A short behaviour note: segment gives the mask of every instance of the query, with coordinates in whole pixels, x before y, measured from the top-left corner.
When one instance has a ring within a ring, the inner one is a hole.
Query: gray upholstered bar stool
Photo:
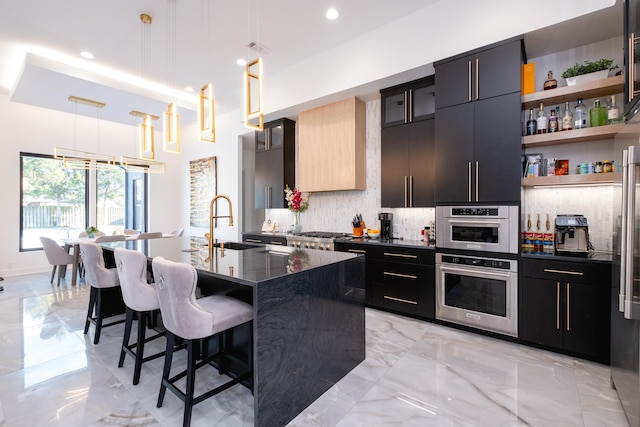
[[[152,263],[153,273],[155,278],[163,323],[167,330],[167,340],[165,360],[157,406],[162,407],[165,393],[167,388],[179,397],[184,403],[183,427],[190,426],[192,406],[251,377],[253,373],[252,343],[250,338],[246,372],[223,384],[194,398],[195,374],[197,369],[219,359],[218,370],[221,371],[221,357],[234,357],[225,353],[222,337],[222,332],[251,321],[252,331],[253,311],[252,306],[239,300],[226,296],[215,295],[197,299],[195,294],[198,277],[196,271],[191,265],[169,261],[157,256]],[[184,341],[188,352],[187,361],[187,369],[169,378],[175,342],[178,337]],[[209,355],[196,362],[201,353],[205,354],[207,339],[218,334],[218,352]],[[175,383],[186,376],[185,392],[176,387]]]
[[[166,332],[161,332],[147,338],[146,331],[149,320],[152,325],[155,314],[159,314],[160,307],[155,287],[147,283],[147,258],[142,252],[117,247],[114,251],[114,256],[122,293],[126,308],[125,328],[118,367],[122,367],[127,353],[134,358],[134,367],[133,384],[138,385],[140,377],[142,363],[161,357],[166,353],[163,351],[144,357],[144,348],[146,343],[164,336]],[[137,335],[136,341],[130,345],[130,337],[134,316],[138,318]]]
[[[88,332],[90,323],[95,324],[94,344],[98,344],[102,328],[125,322],[125,319],[119,319],[109,323],[103,324],[104,318],[110,317],[121,313],[121,309],[124,305],[120,291],[120,287],[117,270],[105,268],[104,260],[101,246],[91,242],[79,243],[80,251],[85,270],[85,281],[91,286],[88,311],[84,331],[85,336]],[[107,300],[111,303],[107,306]],[[109,294],[107,298],[105,294]]]

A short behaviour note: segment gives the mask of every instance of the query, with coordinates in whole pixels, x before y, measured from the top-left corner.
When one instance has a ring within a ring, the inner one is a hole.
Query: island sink
[[[215,243],[213,247],[220,248],[222,244],[223,246],[224,244],[224,249],[235,250],[242,250],[259,248],[263,247],[263,245],[253,244],[234,242],[223,242],[221,243]]]

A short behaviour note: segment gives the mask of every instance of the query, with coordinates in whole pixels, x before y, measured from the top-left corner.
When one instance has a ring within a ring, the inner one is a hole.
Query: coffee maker
[[[379,213],[378,218],[380,221],[380,240],[388,240],[392,239],[391,222],[393,217],[393,213]]]
[[[558,215],[555,220],[555,253],[558,255],[565,255],[584,256],[588,255],[589,246],[588,227],[587,219],[582,215],[573,214],[571,215]]]

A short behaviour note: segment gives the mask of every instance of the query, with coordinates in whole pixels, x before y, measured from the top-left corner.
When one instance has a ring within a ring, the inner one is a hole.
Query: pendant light
[[[175,68],[176,46],[176,0],[167,0],[167,10],[168,60],[169,82],[169,90],[172,100],[169,102],[167,110],[163,114],[163,146],[165,152],[180,153],[180,117],[177,111],[177,107],[174,93],[175,87]]]
[[[166,164],[163,162],[156,161],[152,159],[147,159],[140,157],[131,157],[122,155],[120,158],[120,165],[128,172],[157,173],[162,173],[166,171]],[[131,111],[129,115],[136,117],[143,117],[143,123],[140,128],[142,128],[145,122],[149,124],[151,120],[158,120],[160,117],[138,111]],[[153,127],[147,124],[146,129],[153,128]],[[153,139],[153,133],[151,133],[151,139]],[[142,145],[140,148],[142,155]]]
[[[208,83],[201,88],[199,98],[198,107],[199,141],[215,143],[215,107],[213,93],[213,87],[211,83]],[[210,24],[211,20],[210,11],[210,1],[206,0],[206,13],[202,13],[206,17],[207,25],[206,29],[207,31],[205,38],[208,44],[211,40],[210,31]],[[210,63],[207,59],[206,67]]]
[[[101,131],[100,127],[101,123],[100,111],[106,104],[96,101],[75,96],[71,96],[67,99],[73,103],[73,149],[58,147],[54,147],[54,158],[62,160],[65,168],[91,170],[107,169],[115,164],[115,157],[100,153],[101,139]],[[98,153],[76,150],[77,132],[77,104],[79,103],[96,107],[97,138],[97,143]]]
[[[263,76],[262,59],[259,57],[247,63],[244,74],[244,123],[246,127],[257,130],[262,131],[264,127],[263,112]],[[256,8],[256,35],[256,42],[250,42],[246,48],[257,47],[260,54],[259,34],[259,10]],[[251,8],[249,5],[248,10],[248,28],[251,28]]]
[[[140,14],[141,25],[141,49],[143,92],[143,98],[145,102],[148,97],[148,89],[147,78],[149,71],[149,38],[150,26],[152,22],[152,17],[147,14]],[[140,159],[154,160],[155,156],[155,130],[151,122],[151,114],[143,114],[143,122],[139,125]]]

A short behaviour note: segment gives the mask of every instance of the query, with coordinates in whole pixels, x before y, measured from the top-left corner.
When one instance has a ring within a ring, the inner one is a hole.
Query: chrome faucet
[[[204,236],[207,237],[210,249],[212,249],[214,245],[214,220],[220,218],[229,218],[229,227],[233,226],[232,203],[229,197],[222,195],[217,195],[210,201],[210,228],[209,233]],[[223,198],[227,200],[229,208],[228,215],[222,216],[215,215],[215,211],[214,210],[216,202],[218,198]]]

